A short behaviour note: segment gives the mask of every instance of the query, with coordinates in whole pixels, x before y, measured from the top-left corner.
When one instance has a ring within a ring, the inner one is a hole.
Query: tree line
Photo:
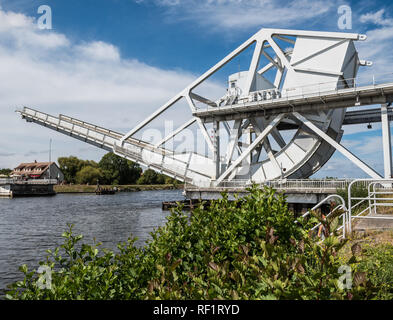
[[[5,169],[0,169],[0,175],[10,176],[9,175],[11,174],[12,170],[10,169],[3,168]]]
[[[98,180],[100,184],[107,185],[116,185],[139,184],[147,185],[162,184],[176,184],[177,181],[163,174],[160,174],[151,169],[148,169],[143,172],[142,168],[136,163],[118,156],[111,152],[103,156],[101,160],[98,163],[92,160],[83,160],[73,156],[58,158],[58,163],[60,168],[64,175],[65,182],[71,184],[96,184]]]

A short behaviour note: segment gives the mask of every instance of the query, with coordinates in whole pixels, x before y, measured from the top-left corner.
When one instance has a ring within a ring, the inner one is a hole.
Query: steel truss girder
[[[348,150],[325,133],[310,121],[298,113],[294,111],[293,115],[306,126],[341,153],[357,166],[365,172],[371,177],[376,179],[383,178],[379,174],[358,158]]]
[[[339,38],[345,40],[364,40],[365,36],[353,33],[324,32],[295,30],[269,29],[262,29],[254,35],[201,76],[152,114],[127,133],[121,139],[121,145],[128,138],[136,133],[180,100],[185,97],[193,114],[196,109],[192,97],[211,105],[215,103],[209,100],[194,94],[192,91],[194,89],[229,62],[253,44],[256,44],[252,60],[250,66],[245,93],[247,95],[254,80],[256,71],[261,54],[265,47],[271,47],[275,52],[279,61],[281,68],[285,67],[289,70],[294,70],[286,55],[273,39],[274,35],[285,41],[290,43],[294,42],[286,36],[320,37],[329,39],[335,39]],[[202,122],[198,121],[198,124],[210,148],[214,153],[214,148],[209,138],[205,127]],[[276,63],[273,59],[270,63]]]
[[[286,114],[283,114],[276,116],[256,138],[246,150],[242,152],[242,154],[231,164],[229,168],[226,169],[224,173],[222,173],[220,177],[214,182],[215,186],[218,186],[226,177],[232,173],[249,154],[256,148],[271,131],[274,127],[276,127],[285,115]]]

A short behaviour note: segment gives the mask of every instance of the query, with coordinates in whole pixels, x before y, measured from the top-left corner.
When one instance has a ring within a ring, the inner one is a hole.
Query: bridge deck
[[[315,204],[317,203],[331,194],[336,194],[338,189],[346,189],[351,181],[354,180],[350,179],[330,180],[322,179],[286,179],[282,180],[274,180],[258,186],[262,187],[265,185],[273,188],[286,195],[288,203],[311,204]],[[221,198],[221,193],[224,192],[228,193],[229,198],[233,199],[235,195],[243,196],[248,193],[247,188],[251,187],[250,181],[244,180],[233,180],[231,181],[223,181],[222,186],[218,187],[203,186],[201,187],[185,184],[184,193],[187,199],[196,200],[196,199],[209,200]],[[365,187],[367,187],[367,182],[359,182]]]
[[[202,177],[202,175],[194,171],[188,167],[186,162],[175,158],[173,153],[163,148],[158,148],[147,143],[133,138],[129,138],[125,140],[124,146],[120,146],[120,140],[122,134],[93,124],[76,119],[63,115],[55,116],[26,107],[22,110],[18,110],[23,119],[29,122],[33,122],[77,139],[108,151],[112,151],[142,165],[149,167],[181,181],[189,181],[188,175],[194,174]],[[173,164],[169,166],[164,165],[164,161],[161,163],[150,162],[142,156],[144,151],[149,151],[166,159],[170,158]]]
[[[283,113],[298,112],[308,112],[318,110],[323,110],[355,106],[379,104],[393,102],[393,82],[383,84],[371,85],[351,88],[312,93],[261,101],[240,103],[228,106],[216,107],[209,107],[202,109],[198,109],[192,113],[193,115],[200,118],[205,122],[212,122],[213,120],[222,121],[227,121],[248,118],[254,116],[269,116]]]

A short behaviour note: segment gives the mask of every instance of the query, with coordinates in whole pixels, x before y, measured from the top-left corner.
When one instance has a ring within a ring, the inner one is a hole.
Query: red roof
[[[13,170],[12,174],[19,175],[27,175],[32,176],[39,177],[48,169],[50,165],[54,163],[55,162],[35,162],[31,163],[22,163]]]

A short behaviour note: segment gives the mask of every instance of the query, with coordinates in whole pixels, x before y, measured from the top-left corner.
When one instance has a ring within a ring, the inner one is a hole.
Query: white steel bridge
[[[193,192],[197,189],[216,191],[231,185],[241,189],[253,183],[274,185],[278,184],[287,189],[314,174],[328,161],[336,150],[340,152],[373,179],[390,179],[392,175],[390,121],[393,117],[393,112],[390,105],[393,100],[393,75],[371,76],[364,80],[357,77],[358,69],[373,64],[359,58],[354,42],[366,40],[366,36],[360,34],[293,30],[262,29],[254,35],[126,134],[117,132],[64,115],[52,115],[26,107],[17,111],[26,121],[35,123],[106,150],[185,182],[188,189]],[[343,134],[342,125],[381,122],[384,170],[383,174],[376,171],[340,143]],[[165,112],[182,101],[185,105],[184,112],[190,118],[159,141],[151,142],[136,137],[154,120],[165,121]],[[199,89],[212,76],[247,50],[252,50],[248,69],[227,75],[227,89],[217,98],[202,96]],[[201,132],[208,149],[205,154],[191,147],[179,151],[169,147],[169,143],[174,137],[193,127]],[[356,110],[346,110],[355,106]]]

